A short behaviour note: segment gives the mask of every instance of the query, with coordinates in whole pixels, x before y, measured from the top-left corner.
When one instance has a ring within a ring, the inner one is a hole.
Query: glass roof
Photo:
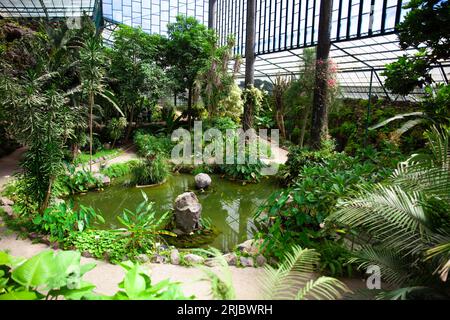
[[[18,18],[35,18],[48,16],[49,18],[68,17],[77,17],[82,16],[84,11],[85,12],[92,15],[97,3],[101,0],[0,0],[0,17],[5,18],[9,17]]]
[[[393,99],[404,99],[403,97],[395,97],[384,88],[382,73],[386,65],[407,52],[400,49],[396,34],[395,25],[402,20],[407,11],[402,7],[411,0],[334,0],[331,31],[332,44],[330,56],[338,66],[338,77],[344,97],[367,98],[368,92]],[[90,12],[94,17],[101,8],[104,20],[103,36],[107,42],[113,41],[112,32],[121,23],[136,27],[140,26],[145,32],[163,34],[167,33],[167,24],[174,21],[178,14],[194,16],[203,24],[208,25],[209,0],[0,0],[0,18],[69,17],[80,16],[85,12]],[[302,52],[305,48],[314,46],[317,42],[320,0],[258,0],[256,8],[255,77],[271,81],[278,75],[295,76],[299,73]],[[215,27],[221,44],[225,43],[228,35],[234,35],[236,42],[234,53],[242,55],[245,51],[246,0],[217,0]],[[442,61],[435,66],[431,73],[435,82],[447,82],[450,69],[450,61]],[[422,91],[418,90],[406,99],[418,99]],[[238,78],[243,78],[246,65],[242,65]]]
[[[107,20],[116,23],[121,23],[135,27],[141,26],[145,32],[163,34],[167,33],[167,24],[175,21],[176,16],[180,14],[188,16],[193,16],[202,23],[207,25],[208,13],[208,0],[103,0],[103,17]]]

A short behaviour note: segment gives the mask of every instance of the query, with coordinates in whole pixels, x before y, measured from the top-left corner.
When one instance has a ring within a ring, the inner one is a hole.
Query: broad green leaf
[[[0,300],[34,300],[38,299],[38,297],[36,293],[32,291],[18,291],[14,292],[10,292],[5,294],[0,295]]]
[[[18,283],[28,288],[31,286],[35,287],[46,284],[53,275],[55,270],[54,263],[53,255],[53,251],[44,251],[34,256],[26,261],[18,267],[12,272],[12,278]]]
[[[141,272],[139,266],[140,265],[135,264],[134,267],[129,270],[125,276],[124,281],[124,287],[125,291],[130,298],[134,298],[136,297],[145,290],[145,281],[144,277],[140,274]]]

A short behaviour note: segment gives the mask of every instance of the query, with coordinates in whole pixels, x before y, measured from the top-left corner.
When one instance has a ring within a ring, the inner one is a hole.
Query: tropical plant
[[[112,148],[116,147],[115,146],[116,140],[120,139],[123,135],[125,127],[126,129],[127,123],[126,118],[122,117],[118,118],[114,118],[109,121],[107,128],[110,136],[113,141]]]
[[[290,131],[291,139],[297,138],[298,143],[300,147],[304,147],[305,136],[311,113],[314,85],[315,63],[315,49],[305,49],[301,57],[302,62],[300,68],[300,72],[297,79],[292,79],[289,86],[284,93],[284,97],[286,113],[285,125],[286,131]],[[299,132],[295,138],[293,135],[294,131]],[[299,128],[296,130],[293,128]]]
[[[80,263],[81,256],[79,252],[69,251],[59,251],[57,252],[48,250],[40,253],[28,259],[23,259],[12,257],[5,252],[0,250],[0,300],[19,300],[58,299],[59,296],[69,300],[78,300],[91,295],[95,286],[87,282],[82,280],[82,275],[96,267],[94,263],[82,265]]]
[[[306,151],[302,150],[291,170],[293,179],[290,187],[276,192],[269,197],[266,203],[259,208],[256,214],[259,232],[258,237],[263,238],[267,254],[280,259],[285,252],[285,248],[296,244],[303,247],[316,248],[320,254],[320,249],[328,249],[321,245],[328,240],[337,241],[344,236],[349,235],[346,231],[333,225],[324,227],[324,220],[332,213],[339,198],[351,194],[360,188],[374,182],[379,182],[386,178],[394,169],[380,167],[372,160],[367,159],[362,162],[360,158],[350,157],[342,153],[337,153],[326,151]],[[327,269],[327,272],[333,273],[332,269]],[[338,260],[335,255],[333,260]],[[345,254],[344,250],[340,251]]]
[[[275,116],[278,128],[281,136],[284,140],[286,137],[286,132],[284,123],[285,107],[285,93],[290,85],[290,81],[286,78],[280,77],[282,76],[277,76],[274,83],[272,95],[273,97],[276,114]]]
[[[246,129],[253,127],[253,118],[255,114],[259,114],[259,110],[261,109],[264,96],[264,92],[257,88],[252,85],[243,90],[243,95],[244,105],[247,109],[247,112],[244,111],[244,124],[245,122],[245,117],[251,115],[251,118],[248,118],[248,127],[243,126]]]
[[[418,111],[400,114],[398,114],[370,127],[369,130],[374,130],[385,126],[392,122],[399,120],[408,120],[403,123],[400,128],[393,131],[390,135],[390,139],[394,141],[413,128],[419,125],[423,125],[427,126],[434,125],[448,125],[450,122],[450,112],[448,106],[450,103],[450,85],[438,84],[434,87],[428,86],[424,89],[425,93],[424,99],[421,103],[422,111]]]
[[[75,166],[67,166],[69,171],[68,174],[60,175],[55,183],[54,190],[54,194],[57,196],[63,196],[76,193],[85,192],[91,189],[103,187],[103,183],[98,176],[95,176],[92,172],[84,170],[75,170]]]
[[[232,274],[228,264],[223,255],[218,249],[214,248],[210,248],[207,250],[201,250],[199,251],[211,257],[209,259],[212,265],[216,268],[220,268],[220,271],[218,272],[213,271],[213,269],[201,265],[197,267],[202,271],[204,276],[199,280],[209,282],[211,285],[211,294],[214,299],[223,300],[232,300],[236,298],[236,296],[232,280]]]
[[[384,74],[387,78],[385,83],[386,87],[394,93],[405,95],[409,93],[415,88],[430,84],[433,80],[430,73],[432,66],[440,61],[448,59],[450,55],[449,45],[450,41],[450,12],[449,1],[433,0],[414,0],[407,3],[404,7],[408,11],[403,20],[398,26],[400,47],[404,50],[411,48],[420,51],[414,55],[405,55],[401,57],[396,61],[387,65]],[[422,48],[425,43],[426,49]]]
[[[138,155],[142,157],[157,156],[155,155],[162,154],[166,156],[169,156],[173,146],[173,144],[169,138],[164,136],[156,136],[149,134],[147,134],[142,131],[138,130],[134,136],[134,143],[136,146]]]
[[[147,270],[138,264],[128,261],[120,264],[126,271],[124,279],[118,285],[120,289],[117,293],[110,297],[102,297],[105,301],[106,299],[119,300],[180,300],[193,299],[195,296],[186,297],[181,290],[180,284],[176,282],[171,282],[168,278],[162,281],[153,285]]]
[[[213,30],[209,29],[193,17],[188,17],[181,15],[177,15],[175,23],[169,23],[167,27],[168,31],[168,39],[165,52],[166,62],[170,67],[168,73],[176,82],[175,92],[183,92],[186,88],[188,92],[187,100],[188,104],[186,112],[188,118],[189,126],[191,125],[193,100],[194,83],[198,74],[207,64],[212,51],[211,45],[215,43],[216,37]]]
[[[128,259],[133,260],[138,253],[132,252],[127,248],[128,239],[121,236],[121,234],[113,231],[114,230],[106,230],[88,229],[81,232],[77,231],[70,232],[64,240],[63,244],[65,249],[75,249],[80,252],[87,253],[91,256],[98,259],[103,259],[111,263],[119,263]]]
[[[291,252],[287,251],[281,264],[276,268],[266,264],[264,275],[260,278],[265,298],[273,300],[275,299],[290,300],[333,300],[341,298],[344,293],[351,292],[345,284],[334,278],[322,276],[315,279],[314,273],[317,272],[317,266],[320,260],[320,254],[312,249],[303,249],[298,246],[293,246]]]
[[[52,237],[60,242],[64,241],[65,237],[73,231],[77,231],[81,232],[90,227],[92,221],[97,220],[100,222],[104,222],[103,217],[92,208],[81,205],[76,211],[73,202],[66,203],[64,202],[57,205],[52,206],[46,209],[42,215],[38,215],[33,218],[33,223],[44,233],[49,233],[51,237]]]
[[[378,293],[378,298],[404,299],[423,298],[449,298],[450,293],[447,280],[450,252],[450,226],[449,222],[450,192],[450,130],[434,127],[426,133],[430,154],[414,154],[406,162],[400,163],[397,169],[386,183],[376,185],[360,192],[356,195],[341,202],[339,210],[328,218],[329,222],[342,224],[359,231],[359,240],[364,246],[357,251],[351,261],[358,264],[362,270],[373,264],[379,266],[384,280],[398,289]]]
[[[109,71],[111,86],[116,94],[123,108],[126,112],[129,123],[125,138],[127,141],[129,139],[136,116],[142,110],[146,104],[150,107],[153,107],[166,91],[169,81],[160,65],[161,51],[165,44],[166,39],[161,36],[156,34],[150,35],[146,33],[140,28],[121,25],[113,32],[114,40],[113,46],[109,53],[111,60],[111,67]]]
[[[123,114],[113,99],[113,94],[106,89],[105,79],[106,77],[106,72],[105,68],[106,58],[105,51],[103,50],[101,36],[94,30],[92,30],[91,34],[86,38],[79,52],[79,67],[81,86],[83,92],[86,96],[88,101],[87,105],[89,110],[89,152],[90,156],[89,167],[89,171],[92,171],[93,136],[93,114],[96,96],[100,96],[112,104],[119,113],[123,116]]]
[[[217,47],[216,43],[216,39],[211,38],[212,43],[210,45],[211,50],[209,60],[204,68],[200,70],[195,83],[196,85],[194,94],[202,96],[204,104],[207,108],[209,117],[211,118],[219,116],[229,116],[238,121],[241,115],[243,103],[241,97],[241,91],[235,82],[236,73],[239,71],[241,59],[232,55],[232,50],[235,44],[234,37],[229,37],[225,46],[221,47]],[[228,66],[233,59],[234,63],[233,71],[229,72]]]
[[[225,174],[229,178],[243,181],[254,182],[258,182],[262,175],[260,170],[264,167],[264,163],[258,158],[254,159],[256,161],[251,161],[250,156],[249,148],[246,146],[244,154],[244,159],[241,164],[238,160],[238,154],[235,155],[233,163],[226,163],[219,166],[219,170]]]
[[[124,163],[115,163],[105,168],[101,169],[101,173],[111,178],[116,178],[120,177],[125,176],[131,173],[132,169],[138,162],[138,160],[131,160]]]
[[[167,164],[167,160],[164,156],[160,155],[154,156],[149,156],[144,159],[139,161],[131,170],[132,178],[132,182],[137,185],[147,185],[156,184],[164,182],[167,177],[169,173],[169,169]]]
[[[81,253],[73,251],[44,251],[28,259],[16,258],[0,250],[0,300],[54,300],[62,298],[69,300],[160,300],[193,299],[194,296],[186,297],[183,293],[179,283],[167,279],[153,285],[147,270],[138,264],[128,261],[120,264],[125,270],[124,280],[118,284],[119,289],[113,296],[108,296],[94,293],[95,285],[83,280],[83,275],[96,267],[95,263],[80,265]]]
[[[157,218],[156,213],[153,207],[153,203],[149,201],[147,196],[142,190],[141,193],[144,201],[139,204],[134,211],[132,211],[125,209],[121,216],[116,217],[124,227],[116,230],[120,232],[128,239],[127,247],[132,250],[152,249],[157,241],[162,241],[162,235],[176,236],[174,234],[163,229],[167,222],[169,212],[165,212],[161,217]]]

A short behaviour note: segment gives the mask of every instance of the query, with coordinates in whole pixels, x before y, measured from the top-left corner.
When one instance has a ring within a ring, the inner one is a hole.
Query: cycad
[[[265,299],[293,300],[332,300],[341,298],[343,294],[350,291],[344,283],[334,278],[322,276],[315,279],[316,269],[320,261],[320,254],[313,249],[303,249],[298,246],[294,246],[292,252],[286,252],[284,261],[277,268],[266,266],[264,275],[261,279],[261,283]]]
[[[341,223],[357,230],[369,240],[362,241],[364,245],[356,254],[352,261],[357,263],[363,269],[371,265],[379,265],[382,276],[387,283],[401,288],[388,293],[379,294],[378,298],[411,298],[420,296],[449,297],[450,291],[446,281],[449,267],[450,247],[450,176],[449,165],[450,161],[449,142],[450,130],[432,127],[426,134],[430,154],[415,154],[406,162],[399,164],[398,168],[387,182],[362,191],[355,197],[341,202],[339,210],[328,218],[329,221]]]

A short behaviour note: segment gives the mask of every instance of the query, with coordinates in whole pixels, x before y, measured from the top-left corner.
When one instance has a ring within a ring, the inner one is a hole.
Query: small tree
[[[127,124],[126,118],[122,117],[118,118],[112,118],[109,122],[107,127],[109,135],[113,141],[112,148],[116,147],[115,146],[116,140],[120,139],[122,137]]]
[[[312,106],[315,69],[315,49],[304,49],[302,57],[301,56],[302,63],[300,67],[300,72],[298,78],[291,81],[290,87],[286,90],[285,95],[287,117],[294,123],[296,128],[299,128],[298,143],[303,148],[307,125],[309,122]]]
[[[406,15],[403,21],[398,26],[400,46],[404,50],[411,48],[419,50],[418,54],[410,55],[405,55],[393,63],[386,65],[387,70],[383,73],[387,78],[385,84],[388,89],[397,94],[405,95],[411,92],[415,87],[422,87],[432,82],[432,78],[430,73],[432,66],[440,61],[450,58],[450,8],[448,0],[414,0],[405,5],[405,9],[411,9]],[[421,48],[424,43],[427,48]]]
[[[115,107],[117,111],[123,115],[122,111],[118,107],[112,98],[113,95],[106,89],[105,79],[106,73],[105,69],[106,59],[105,53],[102,46],[102,40],[100,36],[96,34],[95,30],[86,35],[86,37],[79,52],[79,58],[81,87],[85,96],[87,97],[87,103],[89,111],[89,152],[90,156],[89,167],[92,172],[92,156],[93,134],[93,112],[96,96],[101,96],[111,103]]]
[[[199,73],[207,64],[212,51],[211,45],[215,43],[216,37],[213,30],[210,30],[193,17],[187,17],[180,15],[176,17],[176,22],[168,24],[168,39],[166,51],[167,62],[169,66],[169,75],[175,79],[179,88],[187,89],[188,93],[188,104],[187,113],[189,124],[191,125],[193,98],[194,83]]]
[[[133,126],[134,118],[146,98],[151,106],[155,105],[156,103],[166,91],[168,84],[168,80],[160,65],[162,62],[160,56],[166,41],[161,35],[149,35],[140,29],[122,25],[114,32],[114,44],[112,49],[109,53],[111,58],[110,79],[111,85],[127,115],[129,123],[125,139],[129,139]]]
[[[275,108],[275,116],[278,128],[280,132],[282,138],[285,139],[286,137],[286,133],[284,123],[285,105],[285,101],[284,97],[285,93],[289,86],[289,80],[280,76],[277,76],[273,88],[273,100]]]

